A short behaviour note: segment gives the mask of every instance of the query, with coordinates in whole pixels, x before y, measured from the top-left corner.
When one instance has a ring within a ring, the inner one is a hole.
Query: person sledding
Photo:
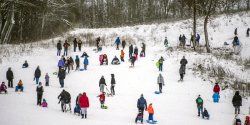
[[[1,86],[0,87],[0,95],[2,91],[3,92],[6,94],[7,94],[7,85],[6,87],[5,82],[2,82]]]
[[[147,110],[149,114],[147,122],[150,123],[154,123],[158,121],[154,120],[153,115],[154,117],[154,109],[152,105],[152,103],[150,103],[146,110],[146,112]]]
[[[245,121],[244,125],[250,125],[250,117],[248,116],[247,115]]]
[[[104,92],[104,87],[108,85],[106,83],[103,75],[99,81],[100,92]]]
[[[64,88],[58,97],[59,100],[58,104],[61,103],[61,108],[62,112],[66,112],[67,111],[67,107],[66,109],[68,103],[69,107],[70,112],[71,110],[71,97],[70,93],[66,91],[65,92]]]
[[[29,65],[26,59],[24,63],[22,66],[22,68],[27,68]]]
[[[44,98],[41,105],[41,107],[46,107],[44,108],[48,107],[48,104]]]
[[[204,119],[205,118],[209,120],[210,115],[209,114],[206,108],[204,108],[204,111],[202,113],[202,118]]]
[[[238,114],[236,114],[233,122],[233,125],[242,125],[241,119],[240,118]]]
[[[15,89],[15,93],[16,92],[20,90],[22,92],[23,92],[23,88],[24,89],[22,80],[19,80],[19,81]]]
[[[120,63],[119,59],[115,56],[112,61],[111,64],[114,65],[119,65]]]
[[[108,65],[108,58],[106,54],[101,54],[99,57],[100,65]]]
[[[139,112],[136,117],[135,119],[135,123],[138,123],[136,122],[140,121],[142,125],[143,123],[143,115],[142,111],[139,111]]]
[[[235,54],[239,54],[240,50],[240,43],[239,39],[237,35],[235,35],[235,36],[232,43],[233,44],[234,52]]]
[[[99,99],[101,106],[102,109],[107,109],[107,106],[103,105],[105,104],[105,92],[101,92],[101,94],[96,97],[99,97]]]

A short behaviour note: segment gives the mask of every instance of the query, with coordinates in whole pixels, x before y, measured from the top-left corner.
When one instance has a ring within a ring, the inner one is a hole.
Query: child
[[[138,120],[142,122],[140,123],[143,124],[143,115],[141,110],[139,110],[139,112],[135,120],[135,122],[136,124]]]
[[[153,121],[154,110],[152,106],[152,103],[150,103],[146,110],[147,112],[148,110],[149,115],[148,120],[153,122],[154,120]]]
[[[248,116],[246,116],[245,124],[243,125],[250,125],[250,117]]]
[[[6,93],[4,94],[7,94],[7,85],[6,87],[5,82],[2,82],[2,83],[0,87],[0,94],[2,91]]]
[[[43,99],[41,106],[44,107],[48,107],[48,105],[45,99]]]
[[[99,97],[99,100],[101,104],[101,108],[102,108],[106,107],[104,106],[105,100],[105,92],[102,92],[101,94],[96,97]]]
[[[123,63],[124,61],[124,56],[125,54],[123,50],[121,50],[121,53],[120,58]]]
[[[50,78],[48,74],[49,73],[46,73],[45,78],[45,82],[46,82],[45,86],[49,86],[49,78]]]
[[[22,80],[19,80],[19,81],[17,85],[15,91],[17,92],[20,88],[20,90],[22,93],[24,88],[23,85]]]
[[[215,92],[217,93],[214,93],[212,97],[214,102],[216,103],[220,102],[219,101],[220,96],[219,93]]]
[[[27,68],[28,66],[27,60],[25,60],[24,65],[23,63],[22,68]]]
[[[237,113],[235,116],[235,118],[233,124],[234,125],[241,125],[241,121]]]
[[[203,120],[205,118],[209,119],[209,114],[207,110],[206,109],[205,107],[204,109],[204,113],[203,111],[202,116]]]

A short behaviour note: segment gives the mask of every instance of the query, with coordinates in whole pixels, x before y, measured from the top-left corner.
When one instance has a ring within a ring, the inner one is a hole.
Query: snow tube
[[[160,94],[160,92],[158,91],[153,92],[156,94]]]
[[[154,121],[150,120],[146,120],[147,123],[152,124],[156,124],[158,122],[154,120],[152,120]]]
[[[79,69],[80,71],[84,71],[84,69]]]
[[[159,61],[156,62],[156,67],[159,68],[160,64],[159,65]]]

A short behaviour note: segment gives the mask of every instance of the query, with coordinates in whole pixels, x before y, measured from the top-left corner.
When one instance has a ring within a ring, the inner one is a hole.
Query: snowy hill
[[[62,124],[60,125],[74,124],[101,125],[99,124],[110,125],[129,125],[133,124],[138,111],[136,106],[137,100],[143,92],[148,104],[152,103],[155,110],[154,118],[157,120],[159,125],[173,124],[180,125],[225,125],[232,124],[234,113],[234,108],[232,105],[233,90],[225,90],[220,92],[221,98],[219,103],[213,103],[212,98],[213,91],[212,90],[214,84],[195,77],[192,71],[193,65],[200,57],[197,53],[180,51],[166,52],[162,45],[165,36],[167,36],[172,46],[176,46],[179,34],[186,34],[187,38],[191,31],[191,22],[188,20],[173,23],[163,24],[144,25],[132,27],[111,28],[103,29],[80,29],[70,32],[71,35],[80,36],[87,33],[92,33],[96,36],[105,36],[105,46],[102,52],[96,53],[93,51],[93,47],[83,47],[83,50],[87,52],[90,56],[89,61],[90,64],[87,71],[76,72],[72,71],[66,76],[64,89],[71,93],[72,109],[75,105],[75,98],[79,93],[86,92],[90,102],[90,106],[87,119],[83,119],[71,113],[63,113],[61,112],[57,97],[62,90],[60,87],[57,76],[52,74],[58,70],[57,63],[60,58],[56,56],[56,50],[50,40],[42,43],[32,44],[33,48],[23,47],[30,52],[20,50],[20,48],[11,46],[7,47],[10,58],[3,57],[0,67],[0,80],[7,82],[5,77],[8,67],[12,67],[14,74],[14,87],[21,78],[25,87],[23,93],[17,93],[12,89],[8,89],[8,95],[0,94],[0,125],[29,125],[33,124],[40,125]],[[245,37],[245,31],[249,24],[250,17],[249,14],[239,15],[237,14],[230,17],[220,16],[211,22],[209,32],[212,47],[222,47],[225,40],[230,43],[233,36],[234,28],[238,28],[239,38],[247,48],[249,39]],[[120,65],[99,66],[99,54],[107,54],[110,61],[115,55],[119,56],[121,52],[110,46],[117,35],[129,38],[131,43],[135,43],[139,46],[141,42],[145,42],[147,46],[145,58],[140,58],[135,63],[135,68],[129,68],[128,55],[128,47],[125,48],[125,62]],[[36,105],[36,86],[33,80],[35,68],[39,65],[43,74],[41,80],[44,86],[45,81],[44,77],[47,72],[51,78],[49,87],[44,87],[45,91],[43,96],[49,104],[48,108],[42,108]],[[109,88],[110,87],[111,73],[114,73],[117,83],[115,89],[117,94],[113,97],[107,97],[106,104],[110,109],[104,110],[100,108],[99,98],[95,97],[99,94],[99,88],[98,84],[102,74],[105,78]],[[163,88],[163,93],[159,95],[153,94],[158,88],[156,83],[159,72],[155,65],[155,63],[161,56],[165,58],[162,74],[166,84]],[[195,101],[199,93],[204,100],[204,106],[210,114],[210,120],[205,120],[197,116],[197,109]],[[183,83],[177,82],[179,78],[179,62],[184,54],[189,61]],[[241,110],[241,121],[249,111],[250,101],[244,98]],[[21,66],[25,59],[29,61],[30,67],[22,70]],[[72,46],[69,51],[70,56],[81,55],[83,52],[73,52]],[[50,43],[45,48],[35,47],[43,44],[47,45],[46,43]],[[12,54],[13,51],[12,47],[21,53]],[[80,67],[83,67],[83,58],[80,59]],[[147,119],[148,113],[144,111],[144,119]],[[202,32],[201,22],[198,31]],[[246,51],[242,51],[245,58]],[[202,40],[205,35],[201,34]],[[246,18],[239,19],[243,16]]]

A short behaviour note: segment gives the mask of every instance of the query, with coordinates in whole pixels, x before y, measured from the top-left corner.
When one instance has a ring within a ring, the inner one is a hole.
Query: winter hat
[[[200,97],[200,95],[197,96]]]
[[[114,77],[114,74],[111,74],[111,77]]]

